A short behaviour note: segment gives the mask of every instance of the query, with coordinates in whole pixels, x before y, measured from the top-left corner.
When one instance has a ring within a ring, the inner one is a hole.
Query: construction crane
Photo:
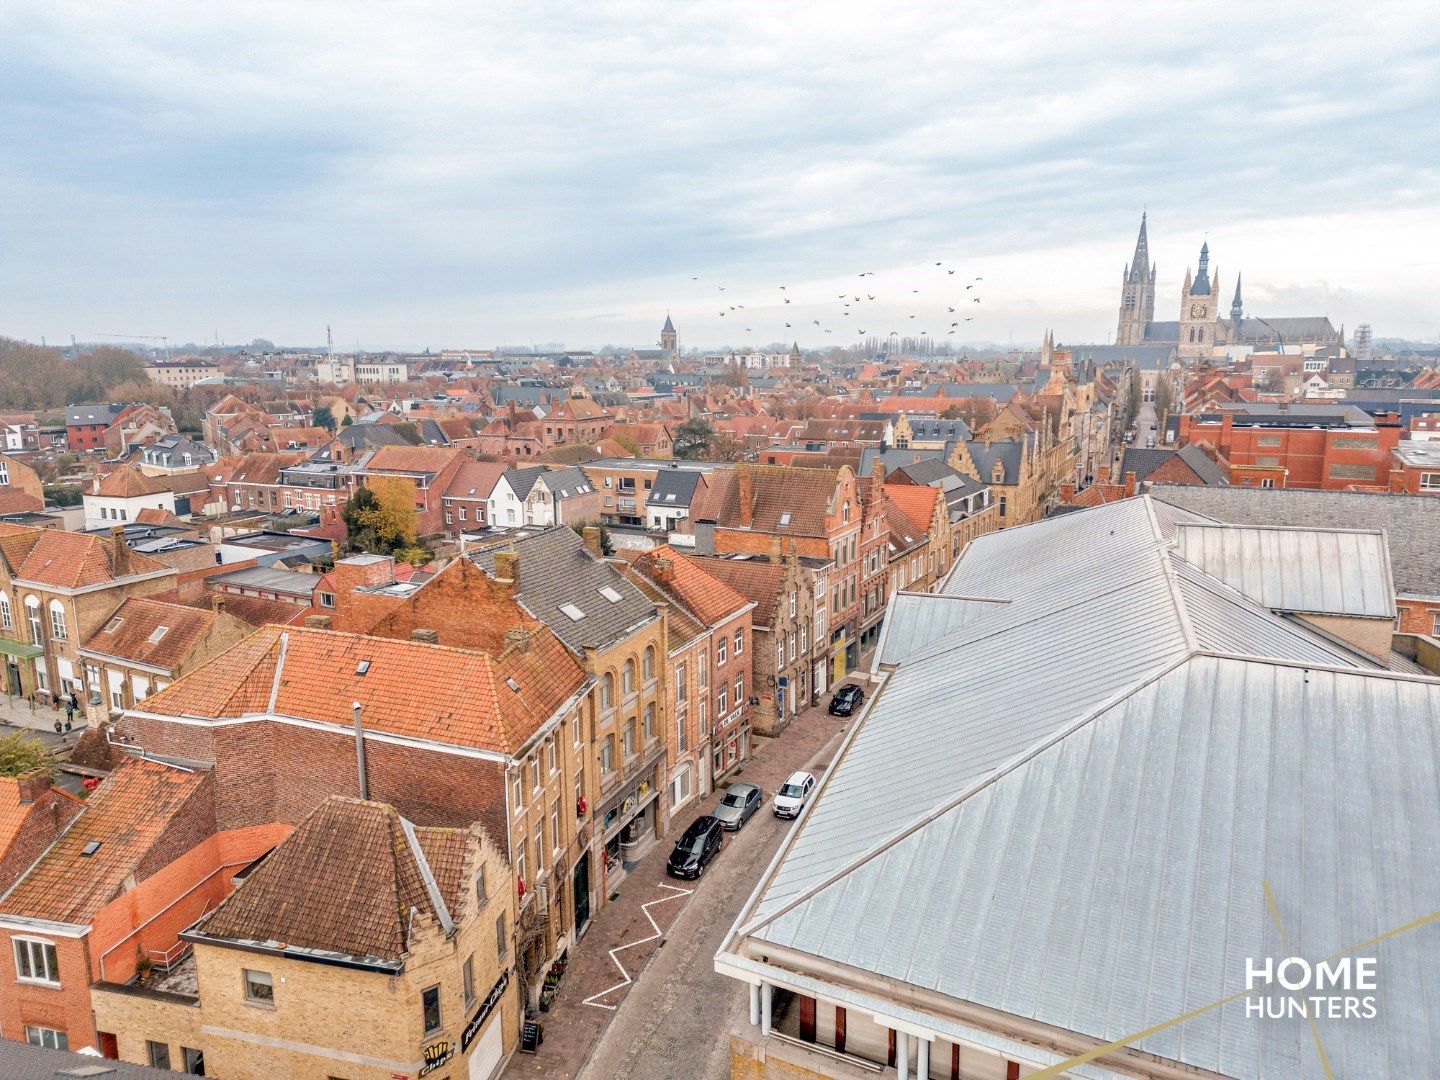
[[[126,341],[161,341],[167,363],[170,358],[168,343],[168,337],[163,335],[158,336],[152,335],[103,333],[94,333],[92,337],[116,339]]]

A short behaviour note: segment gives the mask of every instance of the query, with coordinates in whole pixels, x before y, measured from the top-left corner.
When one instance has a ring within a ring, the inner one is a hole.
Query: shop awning
[[[34,659],[44,655],[43,647],[29,644],[5,638],[0,637],[0,654],[26,659]]]

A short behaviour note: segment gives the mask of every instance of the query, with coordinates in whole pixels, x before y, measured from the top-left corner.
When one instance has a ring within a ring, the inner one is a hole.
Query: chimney
[[[597,526],[584,526],[582,534],[585,546],[596,557],[603,557],[603,551],[601,541],[601,529]]]
[[[328,630],[332,629],[332,620],[329,616],[321,615],[310,615],[305,618],[304,625],[307,628],[323,630]]]
[[[218,590],[212,590],[210,593],[210,606],[213,614],[220,614],[223,609],[223,593]]]
[[[368,800],[368,782],[362,721],[362,707],[360,701],[353,701],[352,708],[355,734],[359,795],[362,800]]]
[[[772,536],[770,541],[769,562],[778,566],[782,559],[782,542],[780,536]]]
[[[1134,471],[1127,471],[1124,476],[1124,486],[1126,497],[1135,495],[1137,485],[1136,474]]]
[[[411,640],[417,642],[432,644],[439,644],[438,637],[438,630],[430,628],[417,628],[412,630],[411,635]]]
[[[1061,502],[1068,504],[1072,502],[1075,494],[1075,484],[1072,482],[1068,482],[1061,485],[1060,494]]]
[[[871,478],[873,484],[879,485],[883,485],[886,475],[885,466],[881,457],[877,455],[872,464]]]
[[[520,584],[519,561],[519,553],[514,551],[500,551],[494,555],[494,576],[496,581],[512,585],[518,591]]]
[[[110,528],[109,534],[112,545],[113,555],[113,572],[115,576],[126,576],[130,571],[130,550],[125,539],[125,530],[123,526],[115,525]]]
[[[673,561],[668,558],[656,558],[653,562],[653,569],[655,579],[663,583],[669,583],[673,578]],[[778,545],[778,538],[776,542]]]
[[[748,469],[742,465],[736,467],[738,508],[739,516],[738,524],[744,528],[748,528],[752,525],[753,517],[753,495],[751,479]]]
[[[506,630],[504,637],[506,650],[514,650],[520,652],[528,651],[530,640],[530,633],[522,627],[515,627]]]
[[[712,520],[695,520],[693,531],[695,539],[695,554],[705,556],[713,555],[715,551],[714,544],[716,523]]]
[[[15,782],[17,786],[19,802],[23,805],[33,804],[51,788],[51,775],[49,769],[40,769],[16,778]]]

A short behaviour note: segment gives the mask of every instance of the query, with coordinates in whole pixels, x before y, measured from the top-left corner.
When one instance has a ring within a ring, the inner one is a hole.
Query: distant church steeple
[[[1190,295],[1197,296],[1209,295],[1211,290],[1208,268],[1209,264],[1208,242],[1203,242],[1200,254],[1198,271],[1189,290]]]
[[[1238,272],[1235,291],[1230,312],[1231,318],[1236,327],[1237,331],[1243,318],[1243,310],[1241,280],[1241,276]]]
[[[1125,345],[1142,343],[1145,339],[1146,330],[1154,315],[1155,284],[1157,268],[1151,265],[1148,251],[1147,214],[1143,212],[1133,258],[1124,271],[1122,278],[1122,299],[1115,343]]]
[[[673,356],[678,355],[678,335],[668,311],[660,336],[660,348]]]

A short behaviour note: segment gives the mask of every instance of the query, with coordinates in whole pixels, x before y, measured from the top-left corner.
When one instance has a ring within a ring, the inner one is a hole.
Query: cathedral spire
[[[1190,295],[1209,295],[1210,291],[1209,264],[1209,256],[1208,241],[1202,243],[1197,273],[1189,290]]]
[[[1243,317],[1243,309],[1241,283],[1241,276],[1238,272],[1235,291],[1231,307],[1231,318],[1238,327]]]
[[[1129,270],[1129,281],[1144,281],[1150,274],[1148,247],[1147,228],[1147,213],[1142,211],[1142,217],[1133,258]]]

